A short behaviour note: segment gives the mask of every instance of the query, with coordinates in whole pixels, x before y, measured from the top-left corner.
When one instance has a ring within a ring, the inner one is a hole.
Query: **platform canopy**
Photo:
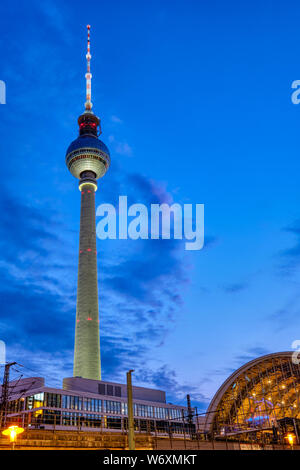
[[[297,358],[294,352],[281,352],[263,356],[249,362],[234,372],[221,386],[213,398],[207,411],[205,427],[206,431],[216,436],[231,435],[275,428],[281,421],[290,418],[300,418],[300,367],[297,363]]]

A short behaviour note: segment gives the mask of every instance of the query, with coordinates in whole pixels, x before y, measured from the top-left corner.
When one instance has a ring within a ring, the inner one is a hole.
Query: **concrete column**
[[[97,274],[96,230],[95,213],[95,199],[96,181],[95,184],[91,183],[85,183],[80,186],[81,192],[81,207],[80,230],[79,255],[78,282],[75,336],[74,363],[73,375],[96,380],[101,380],[100,346],[99,327],[98,293]]]

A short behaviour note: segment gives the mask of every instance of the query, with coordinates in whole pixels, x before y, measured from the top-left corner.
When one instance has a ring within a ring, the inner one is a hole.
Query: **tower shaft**
[[[97,278],[96,226],[95,217],[95,191],[97,187],[95,183],[85,183],[80,185],[81,195],[80,239],[79,248],[78,284],[77,293],[76,323],[75,334],[74,367],[73,375],[96,380],[101,380],[100,346],[99,331],[98,287]]]

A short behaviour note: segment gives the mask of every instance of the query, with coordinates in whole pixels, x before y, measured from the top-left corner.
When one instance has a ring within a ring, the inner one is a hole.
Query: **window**
[[[29,410],[33,408],[33,396],[28,396],[26,399],[26,409]]]
[[[39,393],[34,395],[34,401],[33,408],[38,408],[43,406],[44,402],[44,393]]]
[[[112,413],[121,414],[121,402],[106,400],[104,402],[104,411],[108,413]]]
[[[71,408],[70,403],[70,396],[66,395],[63,395],[62,398],[62,408],[70,409]]]
[[[79,397],[75,396],[74,399],[74,409],[77,410],[79,409]]]
[[[102,395],[105,395],[105,384],[98,384],[98,393]]]
[[[111,385],[107,385],[107,395],[112,396],[113,396],[113,386]]]
[[[49,407],[60,408],[61,406],[61,395],[53,393],[45,393],[45,406]]]
[[[128,407],[126,402],[121,402],[121,410],[123,415],[127,415],[128,413]]]
[[[94,402],[94,407],[93,411],[100,412],[102,411],[102,400],[95,399]]]
[[[121,397],[121,387],[119,386],[115,386],[115,396],[117,397]]]

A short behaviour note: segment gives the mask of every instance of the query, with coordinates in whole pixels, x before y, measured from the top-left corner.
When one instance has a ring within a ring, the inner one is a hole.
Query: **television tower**
[[[95,193],[97,189],[97,180],[105,174],[110,164],[110,156],[108,148],[98,137],[101,133],[100,120],[92,111],[91,92],[91,83],[92,75],[90,69],[90,24],[87,28],[88,34],[86,58],[87,62],[86,83],[86,94],[85,111],[78,117],[79,137],[71,143],[66,152],[66,165],[73,176],[79,179],[79,189],[81,193],[81,204],[78,275],[75,335],[74,362],[73,375],[94,380],[101,380],[98,295],[96,236],[95,205]]]

